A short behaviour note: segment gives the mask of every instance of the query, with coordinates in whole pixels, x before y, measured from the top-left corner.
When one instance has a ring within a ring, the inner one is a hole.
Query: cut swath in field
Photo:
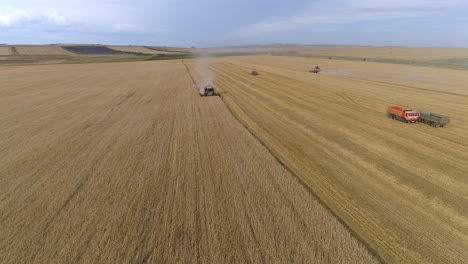
[[[304,70],[262,65],[262,59],[253,57],[220,60],[212,68],[218,75],[216,84],[221,90],[224,100],[240,121],[254,133],[269,149],[354,230],[362,237],[388,262],[429,263],[462,263],[467,259],[468,235],[467,209],[468,204],[466,175],[468,175],[468,108],[459,107],[467,102],[465,95],[398,85],[373,81],[322,75],[311,75]],[[423,124],[409,125],[391,120],[386,117],[385,110],[389,104],[406,105],[411,104],[423,109],[431,109],[453,117],[450,130],[438,130]],[[260,70],[263,74],[254,78],[248,73],[253,68]],[[241,60],[255,61],[259,63],[246,63]],[[439,75],[440,80],[444,80],[444,76]]]
[[[34,55],[38,56],[59,55],[67,55],[72,56],[77,54],[74,53],[66,50],[59,46],[41,46],[29,45],[25,46],[17,45],[18,46],[13,46],[15,47],[16,55]]]

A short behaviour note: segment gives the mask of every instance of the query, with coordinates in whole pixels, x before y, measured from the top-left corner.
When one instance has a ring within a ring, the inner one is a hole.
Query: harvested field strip
[[[74,58],[72,56],[62,55],[22,55],[24,56],[17,55],[13,55],[11,56],[7,56],[0,58],[0,65],[21,65],[48,64],[55,64],[62,63],[68,61],[72,58]]]
[[[11,51],[10,52],[10,47],[0,47],[0,56],[3,56],[10,55]]]
[[[138,46],[106,46],[110,49],[125,52],[132,53],[151,54],[159,54],[168,53],[163,51],[158,51],[144,47]]]
[[[303,75],[318,64],[322,69],[321,75],[327,75],[339,77],[347,77],[397,84],[405,86],[419,87],[436,91],[449,92],[468,95],[468,83],[466,80],[466,71],[444,69],[380,63],[366,62],[357,62],[330,60],[311,58],[302,58],[271,56],[249,56],[229,59],[244,62],[251,62],[252,66],[261,65],[263,69],[273,70],[282,74],[286,74],[294,79],[301,78],[313,79],[313,76],[305,76]]]
[[[63,46],[64,49],[70,52],[72,52],[78,54],[100,55],[109,55],[124,54],[128,54],[128,53],[116,50],[111,49],[105,46],[94,46],[96,45],[90,46],[81,45],[79,46]]]
[[[184,48],[176,48],[160,47],[156,47],[146,46],[143,48],[146,48],[154,51],[158,54],[170,54],[187,53],[191,53],[190,50],[192,49]]]
[[[435,48],[413,47],[415,48],[407,47],[347,47],[327,48],[325,47],[320,49],[301,50],[297,52],[306,55],[333,56],[364,58],[382,58],[410,60],[419,60],[424,61],[442,59],[464,58],[468,58],[468,48]]]
[[[167,53],[163,54],[157,54],[150,57],[145,60],[181,60],[188,59],[196,57],[195,56],[189,53]]]
[[[7,84],[0,87],[0,218],[0,256],[3,263],[161,263],[199,262],[222,263],[294,262],[323,263],[373,263],[377,262],[355,238],[325,209],[312,196],[275,158],[236,121],[219,98],[200,98],[181,61],[132,63],[6,67],[0,72],[0,82]],[[192,71],[196,80],[200,80],[197,71]]]
[[[72,52],[70,52],[66,50],[59,46],[15,46],[15,49],[18,55],[77,55]]]
[[[467,101],[465,96],[410,88],[397,85],[359,82],[344,78],[295,72],[285,69],[241,62],[240,58],[232,59],[230,63],[219,62],[212,67],[218,74],[217,88],[221,90],[224,100],[241,122],[245,125],[281,160],[357,233],[361,236],[388,262],[423,263],[463,263],[468,257],[466,250],[468,243],[467,227],[468,185],[466,178],[468,174],[467,113],[453,106]],[[421,124],[409,125],[386,118],[385,109],[387,102],[405,105],[412,104],[422,108],[450,114],[453,118],[450,128],[440,130]],[[249,76],[250,69],[260,70],[261,76]]]

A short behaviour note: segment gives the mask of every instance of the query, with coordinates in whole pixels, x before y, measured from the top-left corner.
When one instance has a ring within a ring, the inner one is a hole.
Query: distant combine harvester
[[[312,70],[308,71],[310,72],[313,73],[319,73],[321,70],[319,66],[314,67]]]

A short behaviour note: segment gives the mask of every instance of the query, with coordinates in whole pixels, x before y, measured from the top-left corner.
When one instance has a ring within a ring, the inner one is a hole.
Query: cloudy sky
[[[468,0],[327,0],[298,0],[294,1],[274,0],[237,0],[233,1],[211,0],[184,1],[180,0],[72,0],[0,0],[0,43],[15,44],[84,43],[149,45],[186,46],[206,47],[211,46],[280,43],[311,44],[393,45],[418,46],[443,46],[468,47]]]

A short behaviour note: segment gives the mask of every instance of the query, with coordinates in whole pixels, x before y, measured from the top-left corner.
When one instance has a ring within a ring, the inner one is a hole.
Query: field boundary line
[[[187,72],[190,77],[195,88],[196,90],[197,88],[198,93],[200,93],[199,89],[195,80],[189,69],[189,68],[186,64],[184,60],[181,61],[182,63],[185,67]]]

